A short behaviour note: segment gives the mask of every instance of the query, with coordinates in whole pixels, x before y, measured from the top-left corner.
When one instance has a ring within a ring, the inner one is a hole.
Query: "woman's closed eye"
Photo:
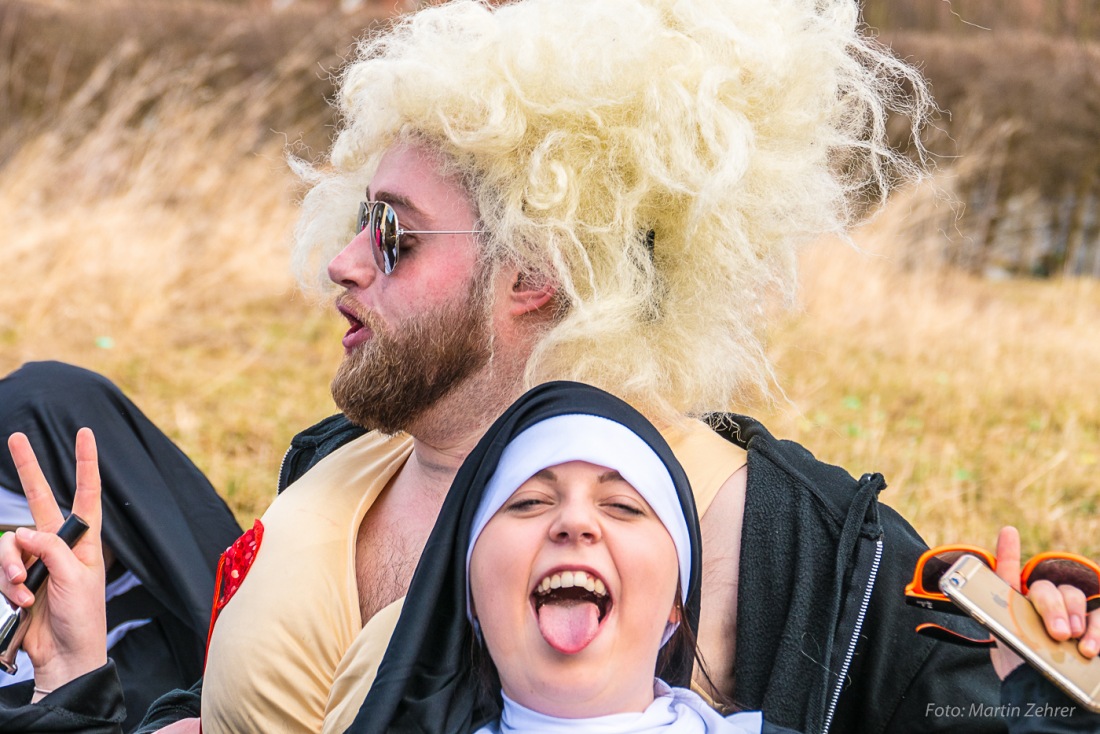
[[[516,498],[509,501],[504,508],[507,512],[522,514],[522,513],[535,511],[550,504],[546,498],[528,496],[526,497]]]
[[[604,503],[604,507],[614,514],[621,515],[627,517],[643,517],[647,514],[645,510],[636,503],[628,500],[611,500]]]

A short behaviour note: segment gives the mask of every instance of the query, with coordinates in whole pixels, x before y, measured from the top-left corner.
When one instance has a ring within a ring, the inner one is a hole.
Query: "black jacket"
[[[902,592],[925,545],[913,528],[894,511],[876,500],[886,484],[880,474],[865,474],[857,481],[841,468],[822,463],[799,444],[775,439],[760,423],[748,418],[727,414],[710,417],[713,428],[748,451],[748,482],[741,543],[734,698],[743,707],[762,710],[771,722],[801,731],[876,734],[880,732],[1003,732],[1005,726],[998,718],[935,716],[945,706],[998,703],[998,682],[985,650],[956,647],[917,635],[913,629],[922,622],[933,621],[955,629],[966,627],[973,637],[984,636],[975,622],[906,606]]]
[[[745,708],[763,710],[770,722],[800,731],[845,734],[923,732],[1004,732],[1007,726],[996,710],[999,689],[986,652],[934,641],[913,632],[918,623],[932,621],[960,629],[967,620],[906,606],[902,592],[925,545],[915,530],[891,509],[876,502],[885,484],[880,474],[868,474],[855,481],[845,470],[821,462],[799,444],[775,439],[755,420],[733,415],[714,415],[708,419],[717,432],[748,450],[748,486],[742,533],[734,697]],[[341,416],[331,417],[295,437],[280,472],[280,492],[323,457],[364,432]],[[150,732],[181,718],[200,715],[201,680],[190,690],[170,693],[155,704],[139,731]],[[976,626],[968,632],[981,637]]]

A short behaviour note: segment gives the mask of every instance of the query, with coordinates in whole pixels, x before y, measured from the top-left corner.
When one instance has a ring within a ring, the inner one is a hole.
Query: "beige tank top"
[[[393,602],[361,626],[354,554],[358,528],[368,509],[411,453],[412,440],[405,434],[387,438],[373,432],[351,442],[325,458],[274,501],[262,518],[264,533],[260,551],[244,582],[220,614],[210,641],[202,698],[203,734],[224,734],[240,732],[318,732],[338,734],[348,729],[366,696],[400,614],[403,598]],[[697,420],[663,432],[691,480],[699,513],[703,514],[725,481],[745,463],[745,451],[723,439]]]

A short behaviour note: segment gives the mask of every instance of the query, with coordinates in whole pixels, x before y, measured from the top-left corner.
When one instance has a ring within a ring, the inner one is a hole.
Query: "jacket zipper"
[[[286,487],[283,486],[284,476],[284,472],[289,458],[294,449],[293,442],[285,452],[280,464],[279,470],[277,476],[277,484],[278,482],[277,492],[281,492]]]
[[[827,712],[824,726],[823,734],[828,734],[851,662],[853,658],[876,579],[884,547],[881,536],[876,542],[875,553],[859,610],[849,644],[841,666],[836,687],[833,692]]]

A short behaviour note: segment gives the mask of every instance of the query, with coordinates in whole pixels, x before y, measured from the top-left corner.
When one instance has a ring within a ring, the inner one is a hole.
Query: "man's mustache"
[[[361,304],[352,297],[349,293],[346,292],[335,299],[334,304],[337,310],[352,317],[375,334],[379,334],[382,329],[382,323],[380,318],[374,313],[363,308]]]

